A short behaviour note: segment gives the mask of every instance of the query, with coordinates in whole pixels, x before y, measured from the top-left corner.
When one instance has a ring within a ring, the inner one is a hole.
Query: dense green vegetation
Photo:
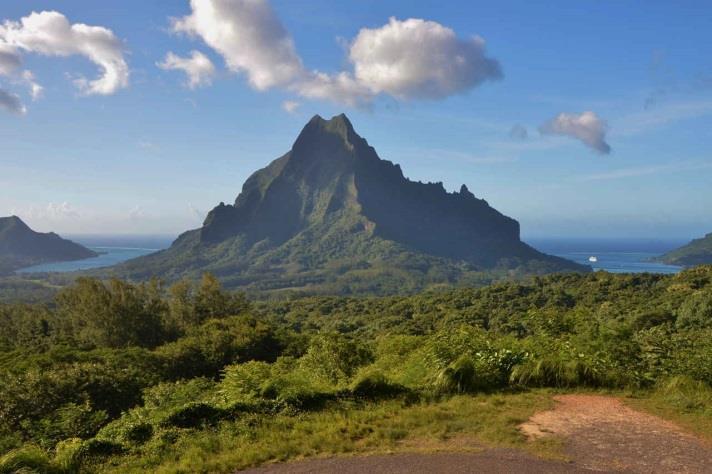
[[[705,237],[693,240],[689,243],[679,248],[660,256],[657,260],[671,265],[690,266],[712,263],[712,233],[708,233]]]
[[[0,474],[25,467],[42,472],[143,471],[185,472],[228,471],[266,461],[325,452],[354,451],[377,445],[388,446],[412,434],[467,432],[492,442],[515,442],[515,425],[546,402],[540,389],[622,389],[634,391],[660,408],[696,418],[703,430],[712,418],[712,267],[699,267],[674,275],[561,274],[473,289],[454,289],[391,297],[311,297],[279,302],[253,302],[243,295],[224,291],[216,279],[207,274],[198,286],[182,281],[166,288],[158,281],[136,285],[124,282],[81,279],[61,291],[51,305],[0,305],[0,454]]]

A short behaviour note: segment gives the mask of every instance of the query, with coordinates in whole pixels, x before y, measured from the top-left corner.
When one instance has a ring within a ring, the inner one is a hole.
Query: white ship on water
[[[590,256],[588,259],[589,262],[594,263],[598,262],[598,258],[595,256]]]

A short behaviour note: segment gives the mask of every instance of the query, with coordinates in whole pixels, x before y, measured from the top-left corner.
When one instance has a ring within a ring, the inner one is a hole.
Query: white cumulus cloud
[[[540,133],[545,134],[562,135],[577,139],[598,152],[604,154],[609,154],[611,150],[610,146],[606,141],[607,126],[606,122],[597,116],[594,112],[587,111],[580,114],[561,113],[557,116],[543,124],[539,128]]]
[[[437,99],[464,92],[487,80],[500,79],[502,74],[499,62],[485,55],[485,41],[479,37],[460,39],[453,30],[433,21],[418,19],[399,20],[391,17],[389,23],[379,28],[371,29],[363,28],[350,45],[349,58],[353,65],[356,79],[376,93],[384,92],[400,99],[419,98]]]
[[[168,53],[162,62],[156,63],[158,67],[165,70],[176,70],[183,71],[187,77],[187,87],[193,89],[211,84],[216,71],[215,67],[211,60],[205,55],[199,51],[193,50],[188,57],[181,57],[171,52]]]
[[[98,66],[100,73],[98,78],[91,80],[84,78],[77,79],[75,83],[82,93],[89,95],[110,95],[129,85],[129,69],[124,57],[122,43],[109,28],[78,23],[73,24],[61,13],[54,11],[34,12],[18,21],[5,20],[0,26],[0,43],[5,44],[5,48],[51,56],[65,57],[75,55],[82,55]]]
[[[349,72],[343,72],[331,75],[315,71],[304,75],[301,80],[290,86],[291,90],[306,98],[313,99],[327,100],[338,103],[354,106],[369,103],[375,96],[371,89],[358,81]]]
[[[266,0],[190,0],[192,14],[172,21],[174,31],[201,38],[209,46],[219,53],[224,59],[228,68],[232,71],[246,74],[251,85],[258,90],[265,90],[275,86],[289,84],[303,72],[302,62],[296,52],[293,41]]]
[[[347,43],[349,69],[332,74],[307,69],[296,50],[293,39],[273,10],[268,0],[190,0],[191,14],[173,21],[173,30],[200,39],[222,56],[229,70],[245,74],[252,87],[260,91],[275,87],[284,88],[305,98],[326,100],[349,105],[367,104],[380,94],[387,94],[401,100],[416,99],[439,99],[465,92],[487,81],[502,78],[500,63],[486,55],[484,40],[479,37],[461,38],[451,29],[436,22],[417,19],[399,20],[393,17],[381,28],[362,28],[354,40]]]

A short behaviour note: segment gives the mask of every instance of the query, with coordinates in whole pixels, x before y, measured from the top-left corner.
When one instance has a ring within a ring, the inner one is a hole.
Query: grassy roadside
[[[703,383],[677,378],[673,378],[652,392],[630,394],[624,398],[625,403],[633,408],[650,413],[671,421],[690,432],[695,434],[708,443],[712,444],[712,388]]]
[[[229,472],[270,462],[287,461],[306,457],[404,451],[474,451],[492,446],[524,448],[537,454],[552,457],[556,456],[556,442],[551,440],[529,444],[516,427],[536,412],[550,408],[552,404],[549,390],[535,390],[521,393],[466,396],[456,396],[443,401],[406,406],[397,400],[356,406],[335,408],[294,416],[280,415],[269,418],[250,418],[224,423],[214,428],[181,433],[170,443],[153,442],[139,455],[117,458],[101,467],[102,472],[130,473],[151,471],[160,473]]]
[[[271,416],[252,414],[233,420],[226,420],[215,426],[192,429],[172,429],[164,431],[132,453],[97,459],[98,464],[86,463],[80,472],[135,473],[225,473],[274,462],[284,462],[310,457],[408,452],[475,452],[494,447],[504,447],[521,449],[540,457],[564,460],[561,438],[549,437],[530,442],[518,431],[518,426],[538,412],[554,407],[553,394],[584,393],[618,397],[633,408],[651,413],[672,421],[708,440],[712,440],[712,407],[709,387],[674,380],[654,391],[634,392],[592,390],[562,390],[538,389],[522,392],[455,396],[437,401],[426,401],[410,404],[401,399],[376,402],[341,402],[318,411],[285,412]],[[54,464],[59,472],[77,472],[70,468],[60,469],[59,454]],[[28,452],[27,457],[41,454]],[[38,457],[36,465],[43,466]]]

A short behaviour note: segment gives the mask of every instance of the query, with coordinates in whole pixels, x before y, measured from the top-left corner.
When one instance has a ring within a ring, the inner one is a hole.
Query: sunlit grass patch
[[[145,451],[125,458],[115,458],[119,465],[104,465],[105,472],[144,472],[148,470],[164,473],[195,472],[225,472],[271,462],[286,461],[305,457],[407,451],[454,451],[478,449],[491,446],[526,447],[536,450],[538,446],[532,447],[518,430],[518,425],[535,413],[552,405],[547,391],[526,392],[491,395],[461,395],[439,401],[418,403],[409,405],[397,400],[374,403],[356,404],[350,407],[338,406],[315,412],[308,412],[292,416],[282,414],[271,417],[248,417],[235,421],[225,421],[215,428],[183,431],[173,445],[159,447],[151,443],[145,446]]]

